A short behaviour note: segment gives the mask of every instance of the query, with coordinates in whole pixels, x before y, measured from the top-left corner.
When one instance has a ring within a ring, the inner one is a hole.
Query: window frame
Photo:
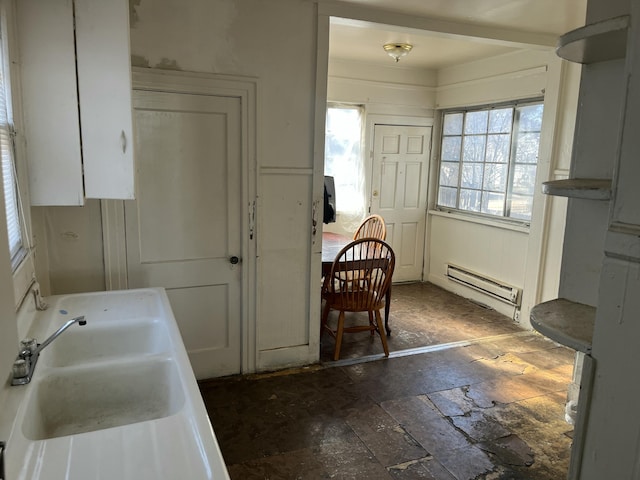
[[[13,172],[16,189],[18,214],[22,245],[20,252],[11,259],[15,307],[18,309],[26,295],[35,281],[35,266],[33,255],[32,237],[30,232],[31,218],[29,190],[25,152],[25,140],[22,134],[22,119],[20,99],[20,83],[19,68],[13,68],[19,64],[16,60],[18,56],[17,48],[15,3],[5,0],[0,0],[0,47],[2,51],[0,58],[2,70],[7,83],[5,87],[9,126],[13,159]]]
[[[507,216],[511,205],[511,199],[513,194],[514,166],[519,163],[515,161],[516,147],[516,142],[514,142],[514,133],[525,134],[530,132],[518,132],[516,116],[512,115],[511,126],[509,133],[509,155],[507,165],[504,206],[504,214],[500,215],[460,208],[460,192],[462,188],[462,172],[463,158],[461,145],[460,158],[457,162],[458,166],[458,179],[455,187],[456,191],[456,207],[439,204],[440,190],[443,185],[441,181],[443,158],[444,121],[445,115],[459,113],[464,114],[462,129],[460,136],[462,142],[465,136],[464,127],[467,113],[497,110],[511,107],[515,112],[515,108],[533,105],[540,105],[545,108],[544,96],[537,96],[528,98],[486,104],[440,109],[439,114],[439,143],[435,201],[435,210],[441,212],[450,212],[466,216],[475,217],[501,223],[529,227],[532,219]],[[537,177],[539,165],[540,139],[538,139],[538,159],[535,164],[536,170],[533,187],[535,189],[535,177]],[[491,190],[485,189],[484,181],[478,192],[491,192]],[[531,213],[533,213],[533,203],[535,196],[535,191],[531,196]],[[541,137],[543,130],[543,125],[537,133]],[[489,131],[484,136],[487,138]]]

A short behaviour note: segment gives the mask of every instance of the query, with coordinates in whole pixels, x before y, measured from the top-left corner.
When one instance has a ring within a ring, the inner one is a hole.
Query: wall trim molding
[[[332,81],[363,85],[368,85],[387,89],[403,91],[425,92],[434,93],[437,91],[438,87],[415,84],[401,83],[386,81],[381,81],[334,75],[329,75],[328,78]]]
[[[260,175],[313,175],[314,171],[313,168],[302,168],[280,167],[272,167],[264,166],[259,169]]]
[[[466,88],[482,84],[495,82],[497,80],[513,80],[535,75],[546,75],[548,68],[545,64],[541,66],[538,66],[515,71],[502,73],[485,77],[474,79],[464,80],[457,82],[436,86],[436,91],[445,91],[460,88]]]

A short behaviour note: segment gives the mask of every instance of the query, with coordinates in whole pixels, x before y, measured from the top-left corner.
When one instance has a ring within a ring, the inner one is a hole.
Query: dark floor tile
[[[356,439],[349,441],[341,441],[329,443],[315,447],[293,450],[280,454],[257,459],[238,464],[230,465],[228,469],[232,480],[289,480],[296,479],[313,480],[328,479],[351,480],[388,480],[392,478],[385,468],[380,464],[362,442]]]
[[[365,409],[359,409],[351,414],[346,421],[360,439],[374,455],[383,466],[390,466],[425,457],[427,453],[413,438],[410,434],[379,406],[375,405]]]
[[[302,448],[316,446],[321,444],[355,437],[352,431],[343,421],[328,417],[317,417],[295,421],[289,419],[265,420],[261,423],[258,419],[247,422],[238,421],[235,425],[231,425],[227,428],[220,428],[216,418],[212,418],[212,423],[217,434],[222,453],[227,463],[240,463],[267,456],[271,456]]]
[[[532,331],[527,333],[526,335],[519,336],[515,342],[512,338],[507,338],[497,339],[491,342],[499,349],[502,349],[516,354],[538,352],[545,352],[549,353],[560,347],[558,344],[536,332]]]
[[[405,428],[405,429],[422,447],[440,461],[440,456],[449,451],[464,448],[470,446],[468,439],[462,434],[444,417],[439,412],[426,396],[410,397],[385,402],[381,404],[383,409]]]
[[[239,464],[233,464],[228,466],[229,477],[233,480],[288,480],[307,479],[311,478],[318,479],[326,479],[330,478],[319,461],[315,457],[311,451],[306,449],[290,452],[280,455],[258,459]]]
[[[497,469],[499,465],[493,463],[485,453],[477,447],[473,445],[468,445],[463,447],[444,451],[436,457],[441,464],[458,480],[474,480],[481,476],[493,471]]]
[[[471,413],[475,406],[473,402],[467,395],[468,388],[463,387],[431,393],[427,395],[428,397],[437,409],[445,416],[461,416]]]
[[[275,455],[307,447],[311,447],[355,436],[351,428],[346,424],[341,416],[307,411],[297,403],[283,403],[276,399],[250,407],[225,407],[210,409],[209,413],[212,424],[218,438],[225,461],[229,463],[240,463],[262,457]]]
[[[424,458],[387,468],[393,479],[398,480],[456,480],[456,478],[449,472],[434,458],[431,456]]]
[[[322,464],[332,479],[357,480],[388,480],[391,478],[386,469],[375,457],[362,441],[358,439],[357,441],[347,442],[336,442],[328,443],[314,449],[313,450],[316,457]]]
[[[568,384],[546,379],[538,375],[519,375],[521,376],[502,377],[491,381],[478,383],[470,385],[467,395],[471,398],[476,405],[482,408],[489,408],[498,404],[507,404],[523,400],[537,397],[551,391],[566,390]]]
[[[359,388],[368,392],[376,402],[381,402],[404,396],[417,396],[464,386],[474,383],[492,380],[502,375],[501,371],[486,366],[481,363],[468,360],[464,355],[460,355],[462,348],[456,348],[450,350],[419,355],[397,358],[345,367],[344,370]]]
[[[390,352],[419,347],[519,332],[523,329],[511,319],[491,309],[484,308],[462,297],[457,296],[430,283],[393,285],[390,319],[392,334],[388,339]],[[354,358],[382,353],[382,346],[378,336],[371,337],[368,333],[345,335],[340,357],[341,359]],[[322,338],[321,361],[332,362],[335,340],[325,334]],[[347,322],[356,319],[367,324],[366,314],[348,314]],[[337,313],[331,312],[329,321],[335,323],[337,318]]]
[[[552,369],[558,367],[565,367],[568,365],[573,365],[575,357],[575,351],[566,347],[558,346],[554,346],[553,348],[537,351],[520,353],[518,356],[528,362],[534,364],[539,368],[544,369]]]
[[[515,434],[511,434],[506,436],[492,440],[485,441],[478,444],[480,449],[498,458],[500,464],[512,467],[528,467],[534,463],[534,453],[528,444]]]
[[[226,378],[200,383],[200,388],[232,479],[346,479],[509,480],[554,480],[565,478],[569,464],[572,428],[564,420],[564,406],[573,363],[573,352],[533,332],[524,332],[513,320],[428,284],[394,286],[391,322],[393,333],[389,341],[391,351],[472,339],[469,345],[420,354],[334,368],[315,366],[294,371]],[[344,358],[375,354],[382,352],[378,336],[346,336]],[[333,338],[322,336],[322,359],[332,365]]]
[[[450,417],[453,425],[475,442],[491,441],[497,439],[510,435],[512,433],[493,418],[478,410],[463,415]]]
[[[534,463],[528,470],[537,473],[529,478],[536,479],[557,479],[566,478],[569,462],[571,446],[571,438],[565,434],[573,428],[564,421],[564,410],[561,401],[563,397],[558,394],[550,394],[507,405],[501,405],[487,412],[505,427],[514,432],[531,448],[534,454]]]

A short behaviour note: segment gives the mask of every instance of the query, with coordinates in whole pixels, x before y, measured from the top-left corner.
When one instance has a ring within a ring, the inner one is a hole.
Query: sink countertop
[[[9,431],[5,461],[6,477],[15,480],[57,480],[63,478],[71,480],[101,479],[105,480],[186,479],[193,480],[202,479],[229,480],[228,474],[215,435],[213,431],[164,289],[147,289],[67,295],[48,298],[49,310],[37,313],[28,334],[42,340],[57,328],[57,323],[52,321],[52,316],[59,312],[60,300],[75,297],[86,303],[92,297],[113,300],[119,295],[135,301],[137,295],[158,297],[154,300],[160,308],[170,339],[169,356],[177,367],[180,387],[185,399],[178,411],[161,418],[81,433],[37,440],[27,438],[23,422],[31,396],[37,394],[36,381],[68,367],[52,367],[39,359],[32,383],[24,386],[6,387],[0,390],[3,410],[0,420],[0,432]],[[88,322],[105,314],[107,308],[85,312]],[[126,368],[126,363],[121,360],[113,363],[119,368]],[[41,353],[43,355],[55,344],[56,340]],[[128,309],[118,309],[119,316]],[[16,412],[15,418],[11,419],[12,410]]]

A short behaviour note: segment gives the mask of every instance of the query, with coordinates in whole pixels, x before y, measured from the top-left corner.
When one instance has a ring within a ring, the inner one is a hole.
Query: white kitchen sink
[[[6,478],[21,480],[86,480],[172,480],[179,478],[194,480],[229,480],[228,474],[165,291],[159,288],[66,295],[47,299],[51,306],[47,311],[38,312],[28,334],[42,343],[71,319],[84,317],[86,324],[72,323],[41,350],[30,384],[9,387],[19,405],[7,444],[5,459]]]
[[[53,371],[33,385],[34,389],[26,409],[22,427],[25,437],[32,440],[41,440],[89,432],[167,417],[179,411],[184,403],[184,394],[175,364],[170,358],[155,358],[142,361],[126,362],[82,368],[72,368]]]
[[[150,355],[169,351],[170,345],[169,336],[165,325],[157,318],[138,318],[130,320],[118,320],[106,322],[102,322],[89,318],[86,325],[82,326],[73,325],[42,351],[38,364],[56,367],[62,367],[87,363],[133,355]]]

